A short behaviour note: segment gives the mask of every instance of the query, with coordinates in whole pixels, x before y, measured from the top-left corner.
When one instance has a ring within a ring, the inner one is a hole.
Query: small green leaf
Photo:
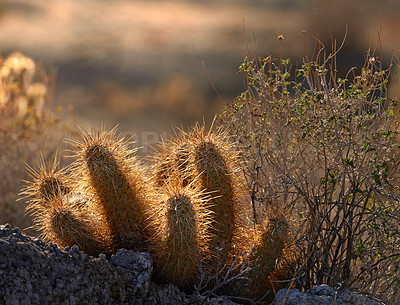
[[[357,254],[356,253],[357,257],[361,257],[364,251],[366,246],[365,245],[360,239],[359,243],[356,248]]]
[[[355,168],[354,163],[354,161],[348,158],[343,158],[343,160],[342,158],[343,162],[353,168]]]

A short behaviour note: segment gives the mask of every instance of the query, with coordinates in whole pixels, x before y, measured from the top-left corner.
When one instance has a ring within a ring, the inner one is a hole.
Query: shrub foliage
[[[400,299],[400,247],[399,138],[397,101],[388,97],[387,86],[391,69],[383,69],[381,60],[370,51],[366,54],[364,67],[360,70],[352,69],[343,80],[337,76],[335,50],[328,56],[322,46],[313,60],[304,59],[302,67],[293,68],[289,59],[275,59],[270,56],[266,57],[245,58],[238,71],[245,76],[247,90],[226,107],[220,118],[222,123],[241,146],[242,169],[245,175],[249,189],[249,199],[253,207],[253,220],[259,224],[265,216],[278,207],[287,211],[292,217],[291,227],[294,235],[297,265],[293,284],[306,289],[321,283],[339,287],[353,287],[392,300]]]

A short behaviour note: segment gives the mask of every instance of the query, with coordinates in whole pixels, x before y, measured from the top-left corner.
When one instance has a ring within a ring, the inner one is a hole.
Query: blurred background
[[[243,79],[236,72],[243,59],[245,40],[252,53],[255,46],[258,55],[272,54],[277,57],[282,51],[284,56],[300,62],[305,53],[311,54],[315,41],[314,36],[319,35],[328,45],[330,28],[334,37],[341,43],[348,23],[348,35],[343,49],[339,55],[339,70],[344,71],[352,65],[362,66],[365,52],[369,47],[376,48],[377,30],[381,30],[382,53],[387,61],[400,46],[400,2],[395,0],[319,0],[240,0],[189,1],[77,0],[1,0],[0,5],[0,53],[4,57],[17,50],[47,68],[55,66],[56,86],[52,98],[55,105],[61,105],[68,115],[73,115],[78,124],[89,122],[93,125],[101,122],[110,128],[119,123],[120,129],[147,139],[139,139],[141,146],[147,141],[155,141],[159,134],[170,133],[173,126],[187,126],[196,121],[210,122],[215,114],[243,90]],[[277,39],[277,35],[284,35],[282,46]],[[218,93],[212,88],[211,79]]]
[[[237,72],[245,54],[291,58],[294,70],[305,55],[311,59],[317,36],[326,46],[327,52],[331,52],[331,33],[339,47],[348,28],[346,41],[338,56],[338,69],[343,76],[351,66],[362,67],[367,49],[377,50],[375,56],[383,57],[385,66],[400,47],[400,1],[394,0],[198,0],[184,1],[150,0],[144,1],[112,0],[0,0],[0,53],[1,57],[0,116],[0,224],[8,222],[33,235],[38,234],[31,229],[32,219],[25,214],[26,203],[19,194],[27,179],[31,181],[25,163],[36,169],[40,157],[51,160],[67,146],[63,139],[76,137],[79,132],[78,127],[89,123],[94,127],[102,123],[109,130],[118,124],[123,135],[134,136],[142,155],[147,155],[161,138],[166,138],[176,126],[185,128],[203,120],[209,126],[214,116],[245,89],[243,79]],[[399,81],[396,72],[391,79],[391,94],[400,98]],[[61,158],[62,165],[71,162],[71,158]],[[19,51],[29,58],[18,55],[8,56]]]

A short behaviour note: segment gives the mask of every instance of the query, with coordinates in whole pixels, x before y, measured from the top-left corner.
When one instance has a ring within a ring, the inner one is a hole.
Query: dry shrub
[[[364,67],[360,70],[352,69],[344,80],[336,76],[336,48],[330,52],[319,44],[312,60],[305,58],[301,67],[294,69],[288,59],[274,59],[270,56],[266,57],[245,58],[240,70],[245,76],[248,89],[227,107],[221,116],[221,123],[228,128],[242,148],[243,171],[246,177],[255,222],[260,223],[276,204],[290,213],[293,219],[290,226],[295,235],[296,268],[292,284],[304,290],[323,283],[336,287],[356,288],[391,301],[400,299],[400,199],[398,125],[394,108],[398,101],[388,98],[386,88],[391,69],[383,70],[381,60],[371,50],[366,53]]]
[[[33,60],[19,53],[13,53],[8,58],[0,60],[0,190],[0,223],[9,223],[13,226],[25,228],[31,225],[31,219],[25,215],[25,202],[16,202],[19,191],[23,184],[22,180],[28,179],[25,164],[37,164],[41,154],[47,159],[54,159],[57,148],[61,146],[63,137],[70,129],[66,124],[62,124],[50,109],[48,98],[54,78],[48,77],[43,69],[39,68]],[[28,230],[31,235],[35,231]]]

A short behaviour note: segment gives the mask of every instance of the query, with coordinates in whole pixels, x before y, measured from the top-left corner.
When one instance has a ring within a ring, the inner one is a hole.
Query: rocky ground
[[[172,284],[158,285],[151,281],[152,261],[149,253],[141,253],[122,249],[108,259],[102,254],[97,258],[91,257],[79,251],[78,247],[60,249],[54,244],[48,244],[42,240],[25,235],[17,228],[12,228],[8,225],[0,225],[0,303],[9,305],[36,304],[135,304],[142,305],[170,304],[234,305],[235,303],[224,297],[208,298],[196,293],[189,295],[182,292]],[[283,304],[290,305],[310,304],[327,305],[331,304],[342,305],[378,305],[382,303],[346,290],[338,291],[327,286],[319,286],[306,293],[300,292],[296,289],[279,291],[273,305],[279,305]]]
[[[9,305],[30,304],[144,304],[205,304],[233,305],[232,301],[222,298],[208,299],[196,294],[189,296],[180,291],[173,285],[159,286],[151,282],[152,262],[149,254],[121,249],[108,260],[102,253],[98,258],[91,257],[83,253],[76,247],[61,249],[54,244],[48,244],[41,240],[27,236],[17,228],[13,229],[8,225],[2,225],[0,229],[0,303]]]

